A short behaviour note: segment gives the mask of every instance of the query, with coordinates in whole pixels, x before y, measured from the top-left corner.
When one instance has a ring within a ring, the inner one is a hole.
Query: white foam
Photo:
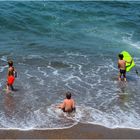
[[[29,77],[27,78],[32,78],[34,76],[28,73],[30,71],[28,70],[27,70],[23,73],[27,76]]]
[[[43,59],[43,57],[39,55],[29,55],[25,58],[28,59],[33,59],[34,58]]]
[[[85,58],[87,58],[87,56],[79,53],[75,53],[71,52],[72,53],[67,53],[68,56],[79,56],[77,57],[81,56]]]
[[[82,75],[84,75],[81,69],[82,69],[82,65],[78,65],[79,69],[79,73]]]
[[[64,78],[63,81],[66,82],[72,79],[73,77],[72,73],[71,75],[67,76],[67,78]]]
[[[58,74],[59,76],[58,71],[59,70],[55,70],[54,72],[53,70],[53,74],[57,76]]]
[[[134,124],[134,120],[136,120],[136,116],[137,116],[137,120],[138,122],[139,115],[135,113],[135,110],[133,113],[129,113],[129,115],[124,113],[125,112],[121,112],[120,118],[114,118],[117,116],[111,115],[110,113],[110,115],[104,112],[102,112],[99,110],[88,107],[82,107],[81,109],[81,106],[79,111],[83,111],[82,112],[80,116],[82,119],[80,119],[80,122],[85,123],[96,124],[104,126],[110,128],[118,128],[116,127],[123,128],[138,128],[139,130],[139,124],[135,123]],[[86,112],[90,113],[88,115],[89,119],[84,115],[87,115]],[[121,120],[125,120],[124,123],[120,122],[120,121]],[[87,118],[85,119],[83,120],[83,118]],[[117,119],[121,119],[119,120]]]
[[[47,72],[46,72],[42,70],[41,71],[41,67],[38,67],[38,71],[41,73],[46,77],[47,77]]]
[[[42,78],[35,76],[37,80],[39,85],[45,85],[45,82]]]
[[[7,62],[7,56],[2,56],[0,59],[5,62]]]
[[[2,72],[6,69],[4,68],[8,68],[8,65],[4,65],[6,66],[1,66],[0,68],[0,72]]]
[[[123,37],[123,41],[128,44],[138,49],[140,49],[140,41],[134,42],[132,40],[133,34],[129,34],[129,35],[130,36],[126,37],[127,36]]]
[[[70,126],[65,127],[61,127],[49,128],[48,127],[40,128],[34,127],[36,128],[31,127],[23,128],[18,128],[14,127],[16,128],[13,127],[3,128],[4,127],[0,128],[0,130],[19,130],[23,131],[36,130],[58,130],[67,129],[72,127],[78,124],[77,123],[76,121],[75,123]]]
[[[129,45],[136,47],[134,48],[140,49],[140,41],[133,43],[135,42],[128,41]]]
[[[3,129],[8,129],[27,130],[45,130],[62,129],[69,128],[75,125],[79,122],[87,124],[89,123],[92,124],[96,124],[104,126],[112,129],[117,128],[124,128],[139,129],[139,116],[134,110],[130,112],[124,113],[126,112],[121,111],[119,117],[118,114],[110,114],[103,112],[102,111],[88,106],[84,106],[84,104],[79,105],[81,106],[76,106],[76,112],[70,115],[62,112],[61,110],[54,107],[53,105],[48,108],[45,111],[45,108],[41,108],[32,112],[26,116],[25,120],[21,122],[15,122],[17,121],[16,117],[14,120],[14,118],[10,119],[10,122],[7,120],[5,116],[1,114],[1,124],[2,126],[7,128],[0,128]],[[60,124],[60,123],[54,125],[53,122],[50,121],[52,118],[57,121],[54,122],[61,121],[63,118],[65,123]],[[73,121],[70,125],[68,122],[68,126],[65,126],[68,118],[68,120],[73,120]],[[120,110],[120,108],[115,108],[118,110]],[[47,128],[48,122],[49,120],[49,125]],[[134,124],[134,122],[137,118],[137,123],[136,120]],[[40,126],[44,126],[43,128]],[[120,118],[115,118],[118,117]],[[122,121],[123,119],[123,123]],[[46,124],[46,128],[45,126]]]

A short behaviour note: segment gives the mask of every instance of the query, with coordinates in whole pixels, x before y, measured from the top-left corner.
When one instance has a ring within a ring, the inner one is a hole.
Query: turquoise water
[[[133,56],[136,63],[137,69],[140,73],[140,7],[140,2],[115,2],[87,1],[51,2],[42,1],[36,2],[16,2],[1,2],[0,5],[0,76],[0,87],[1,91],[0,98],[0,128],[7,128],[30,129],[49,129],[69,127],[79,122],[86,123],[95,123],[112,128],[120,127],[129,128],[140,128],[139,117],[140,119],[140,107],[139,109],[140,99],[139,90],[140,78],[135,73],[135,68],[127,75],[128,83],[119,83],[117,80],[118,69],[117,68],[117,54],[123,50],[128,51]],[[15,87],[17,90],[12,96],[5,94],[3,90],[6,82],[7,64],[7,59],[13,59],[16,68],[18,72],[18,77],[15,82]],[[63,113],[53,106],[63,101],[66,91],[72,92],[72,96],[76,102],[77,110],[75,114],[69,115]]]

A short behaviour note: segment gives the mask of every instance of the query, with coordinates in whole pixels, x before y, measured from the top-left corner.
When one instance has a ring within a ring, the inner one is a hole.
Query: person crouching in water
[[[118,78],[120,82],[121,80],[122,74],[123,76],[123,80],[126,81],[126,62],[127,61],[123,60],[123,54],[119,54],[118,56],[119,56],[118,64],[119,72],[119,77]]]
[[[57,106],[59,108],[63,110],[63,112],[68,112],[69,113],[75,111],[75,103],[73,99],[71,99],[71,94],[72,93],[68,92],[66,94],[66,99],[64,99],[63,103]]]
[[[14,87],[13,86],[15,79],[16,75],[16,71],[14,67],[13,66],[13,61],[9,60],[11,61],[8,61],[9,69],[8,67],[7,80],[7,92],[11,91],[10,90],[9,88],[11,88],[12,91],[14,91]]]

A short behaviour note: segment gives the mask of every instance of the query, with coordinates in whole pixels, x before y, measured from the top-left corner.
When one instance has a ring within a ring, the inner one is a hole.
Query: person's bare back
[[[72,108],[75,108],[74,100],[72,99],[65,99],[61,105],[61,109],[64,109],[62,110],[66,112],[70,112],[74,109]]]
[[[124,70],[126,69],[126,64],[125,60],[118,60],[118,68]]]
[[[9,67],[8,70],[8,74],[6,75],[11,76],[11,75],[14,76],[14,70],[15,72],[14,67]]]
[[[123,55],[121,54],[119,54],[118,66],[119,72],[119,78],[118,76],[119,82],[122,78],[121,77],[123,74],[123,78],[125,82],[126,80],[126,62],[127,61],[123,60]]]
[[[71,99],[71,93],[67,92],[66,95],[66,99],[64,99],[63,103],[59,105],[58,104],[58,108],[62,109],[64,112],[73,112],[71,111],[75,110],[75,103],[73,99]]]

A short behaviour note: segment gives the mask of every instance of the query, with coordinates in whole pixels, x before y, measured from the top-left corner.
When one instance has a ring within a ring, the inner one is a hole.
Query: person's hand
[[[61,110],[61,104],[55,106],[56,108],[60,108]]]

